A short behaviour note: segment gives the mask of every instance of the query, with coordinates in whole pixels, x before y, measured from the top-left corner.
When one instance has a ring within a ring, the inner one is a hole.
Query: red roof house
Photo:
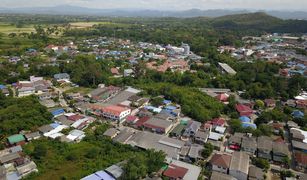
[[[163,175],[171,179],[183,179],[185,175],[188,171],[188,169],[172,164],[171,163],[168,167],[168,169],[163,172]]]
[[[248,106],[242,104],[238,104],[236,105],[236,109],[240,114],[240,116],[248,116],[248,117],[252,115],[253,114],[253,110]]]
[[[215,166],[219,168],[221,167],[225,169],[228,169],[230,166],[231,158],[233,158],[229,155],[225,154],[214,154],[211,159],[210,162],[212,166]]]
[[[214,127],[218,126],[222,126],[222,128],[225,124],[225,120],[222,118],[216,118],[212,120],[211,119],[211,123]]]
[[[307,154],[300,152],[296,152],[294,155],[295,160],[298,167],[301,168],[306,168],[307,166]]]
[[[216,99],[222,102],[227,102],[229,97],[229,95],[225,93],[221,94],[220,94],[215,97]]]

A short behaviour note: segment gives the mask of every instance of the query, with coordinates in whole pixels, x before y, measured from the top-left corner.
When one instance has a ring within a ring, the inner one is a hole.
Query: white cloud
[[[108,9],[113,8],[128,8],[157,9],[178,10],[189,9],[193,8],[206,9],[265,9],[274,9],[297,10],[307,10],[307,0],[1,0],[0,7],[34,7],[51,6],[64,5],[62,4],[77,6]]]

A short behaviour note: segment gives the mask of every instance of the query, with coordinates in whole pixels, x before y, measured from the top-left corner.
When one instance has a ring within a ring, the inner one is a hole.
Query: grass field
[[[16,26],[14,25],[9,24],[5,23],[0,23],[0,33],[8,34],[13,33],[17,33],[17,34],[25,32],[28,33],[34,32],[34,30],[33,26],[29,25],[21,28],[16,28]]]
[[[86,28],[90,28],[94,25],[104,25],[109,26],[107,25],[114,26],[128,26],[128,24],[119,23],[107,22],[74,22],[69,24],[72,26],[70,27],[80,29]]]

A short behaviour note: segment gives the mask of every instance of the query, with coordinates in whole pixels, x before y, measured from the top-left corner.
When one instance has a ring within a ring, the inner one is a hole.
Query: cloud
[[[175,10],[181,10],[194,8],[205,9],[266,9],[270,10],[274,9],[291,10],[307,10],[307,0],[1,0],[0,7],[37,7],[48,6],[69,5],[85,7],[96,8],[108,9],[115,8],[123,8],[146,9],[152,9]]]

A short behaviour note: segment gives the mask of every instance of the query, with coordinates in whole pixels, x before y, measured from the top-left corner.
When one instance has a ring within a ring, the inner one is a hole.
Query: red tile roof
[[[138,127],[144,126],[143,125],[144,123],[150,119],[150,117],[143,117],[141,118],[137,121],[135,125]]]
[[[228,95],[224,93],[225,94],[220,94],[216,96],[216,99],[220,101],[224,102],[228,101],[229,96]]]
[[[226,121],[222,118],[216,118],[212,120],[211,119],[211,124],[217,126],[224,126],[225,122]]]
[[[212,165],[216,165],[224,168],[229,168],[231,160],[231,156],[230,155],[222,154],[214,154],[211,159],[210,162]]]
[[[236,105],[236,109],[240,114],[240,116],[251,116],[249,115],[253,114],[253,110],[248,106],[242,104],[238,104]]]
[[[163,175],[170,178],[177,179],[183,179],[183,178],[188,171],[188,169],[178,166],[174,165],[175,164],[170,164],[167,170],[163,172]]]
[[[127,122],[133,122],[139,118],[135,116],[127,116],[126,121]]]
[[[109,106],[103,107],[101,110],[105,113],[112,114],[118,116],[123,112],[129,109],[124,107],[111,105]]]
[[[84,116],[80,115],[76,114],[78,115],[73,115],[68,117],[69,120],[73,121],[77,121],[84,118]]]

